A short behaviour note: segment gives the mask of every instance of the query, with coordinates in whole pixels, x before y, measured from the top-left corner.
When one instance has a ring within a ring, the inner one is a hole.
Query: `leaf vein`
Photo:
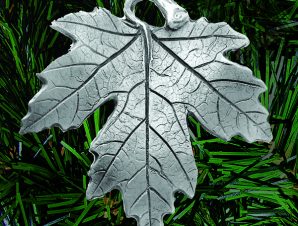
[[[87,24],[76,22],[70,21],[64,20],[66,21],[56,21],[54,22],[64,23],[68,23],[78,25],[85,26],[93,29],[96,30],[106,33],[108,33],[121,36],[134,36],[138,34],[139,32],[139,31],[135,33],[124,33],[116,32],[109,30],[104,29],[97,27]]]
[[[191,183],[191,181],[189,177],[180,160],[175,152],[165,139],[164,139],[162,135],[157,132],[152,126],[149,126],[152,131],[159,137],[168,148],[174,156],[176,160],[181,168],[186,178],[189,183],[190,187],[192,190],[193,192],[194,190],[194,189]]]
[[[190,72],[196,76],[206,84],[210,89],[216,93],[224,100],[234,107],[235,109],[239,111],[247,117],[247,119],[248,119],[256,125],[257,125],[257,123],[254,119],[249,116],[241,109],[237,106],[231,101],[227,98],[221,93],[213,86],[210,83],[205,77],[195,70],[178,56],[170,49],[163,43],[160,41],[156,35],[152,34],[153,39],[164,49],[168,52],[169,52],[171,56],[177,59],[177,61],[187,68]],[[259,127],[261,131],[265,134],[266,134],[266,132],[263,128]]]
[[[128,42],[121,50],[114,54],[108,59],[99,65],[86,81],[79,86],[76,91],[73,92],[68,95],[64,98],[56,105],[52,107],[50,111],[47,112],[41,117],[31,124],[30,127],[34,126],[36,123],[45,117],[50,113],[56,109],[58,107],[64,103],[68,98],[72,97],[72,95],[81,89],[85,87],[88,82],[92,80],[99,70],[117,57],[127,49],[137,40],[139,36],[136,36]],[[23,129],[26,130],[29,126],[28,124],[28,126]]]

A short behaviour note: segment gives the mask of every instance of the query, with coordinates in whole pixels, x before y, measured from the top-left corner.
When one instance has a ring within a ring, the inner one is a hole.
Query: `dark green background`
[[[210,22],[227,21],[235,30],[247,35],[251,41],[251,45],[245,49],[230,53],[228,57],[232,60],[250,67],[256,76],[266,83],[268,90],[260,96],[261,102],[269,111],[274,139],[270,144],[262,143],[247,144],[239,137],[235,137],[229,142],[224,142],[206,133],[195,119],[189,117],[189,125],[192,131],[193,148],[199,173],[198,182],[195,198],[191,200],[186,198],[181,194],[177,194],[176,213],[164,217],[165,225],[298,225],[298,176],[297,172],[298,166],[298,109],[297,67],[298,49],[298,1],[292,0],[212,0],[176,1],[188,10],[192,19],[197,19],[202,16],[207,17]],[[72,41],[48,27],[53,19],[57,19],[69,13],[81,10],[92,11],[95,6],[102,6],[112,11],[115,15],[122,16],[123,1],[103,0],[66,1],[58,0],[0,0],[0,175],[0,222],[19,225],[136,225],[134,219],[126,219],[122,208],[121,195],[115,190],[103,198],[90,202],[85,199],[85,191],[88,180],[86,176],[93,158],[88,152],[89,144],[103,125],[114,106],[110,102],[98,110],[88,119],[80,129],[63,133],[57,129],[48,130],[37,134],[19,135],[20,121],[28,110],[27,103],[40,88],[40,82],[34,74],[42,71],[50,62],[68,51]],[[147,0],[137,6],[137,15],[151,24],[161,26],[164,21],[157,9]]]

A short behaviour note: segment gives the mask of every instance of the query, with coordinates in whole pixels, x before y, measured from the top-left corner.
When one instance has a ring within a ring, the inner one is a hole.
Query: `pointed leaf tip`
[[[56,126],[65,130],[79,127],[97,109],[109,100],[117,100],[116,107],[98,136],[93,141],[90,151],[95,156],[89,173],[90,179],[86,193],[87,200],[92,200],[114,189],[121,189],[126,214],[136,218],[141,226],[148,225],[163,225],[163,216],[174,211],[174,192],[181,191],[190,197],[194,196],[198,172],[192,151],[186,115],[191,112],[200,122],[203,127],[212,134],[223,139],[228,140],[239,134],[249,142],[260,140],[268,142],[272,141],[272,134],[267,120],[268,112],[258,101],[259,94],[264,92],[264,84],[254,77],[249,69],[227,60],[223,56],[226,51],[235,50],[246,46],[250,43],[247,37],[235,31],[225,23],[210,23],[204,18],[197,21],[189,21],[177,30],[172,30],[165,28],[141,27],[143,32],[113,15],[105,9],[98,9],[90,13],[82,12],[71,14],[52,22],[51,27],[77,41],[78,45],[67,54],[53,61],[39,76],[44,82],[42,89],[29,103],[29,111],[22,121],[21,133],[37,131]]]

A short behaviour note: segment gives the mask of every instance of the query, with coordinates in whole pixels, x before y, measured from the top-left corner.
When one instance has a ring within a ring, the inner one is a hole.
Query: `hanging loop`
[[[181,27],[190,20],[188,13],[185,9],[180,6],[173,0],[149,0],[152,2],[156,5],[161,12],[164,17],[166,21],[166,25],[170,28],[175,30],[180,28]],[[124,12],[126,19],[127,19],[137,24],[141,24],[143,23],[140,19],[135,16],[135,7],[138,3],[142,1],[143,0],[126,0],[124,7]]]

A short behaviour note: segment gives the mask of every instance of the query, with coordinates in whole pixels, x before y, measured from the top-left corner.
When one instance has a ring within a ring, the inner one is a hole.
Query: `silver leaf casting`
[[[187,114],[193,114],[206,130],[217,137],[227,140],[239,134],[248,142],[272,140],[272,134],[267,119],[268,113],[258,100],[259,95],[266,90],[265,84],[253,76],[250,69],[232,62],[224,57],[225,52],[240,49],[250,44],[247,37],[235,31],[226,23],[210,23],[204,18],[194,21],[190,20],[187,11],[179,6],[172,0],[153,0],[166,19],[165,27],[157,28],[149,25],[134,16],[134,7],[140,0],[127,0],[124,7],[125,18],[117,18],[104,8],[97,8],[92,12],[71,13],[53,22],[51,27],[72,39],[73,43],[70,52],[54,61],[38,75],[43,83],[42,88],[29,103],[29,111],[22,121],[21,133],[36,132],[56,126],[64,131],[80,127],[84,120],[107,101],[112,100],[116,102],[115,110],[104,127],[93,141],[89,150],[95,156],[89,172],[90,180],[87,191],[87,199],[95,199],[114,189],[118,189],[122,192],[125,212],[128,217],[134,217],[141,226],[163,226],[163,215],[174,212],[174,193],[179,191],[191,198],[194,196],[198,172],[194,160],[187,124]]]

